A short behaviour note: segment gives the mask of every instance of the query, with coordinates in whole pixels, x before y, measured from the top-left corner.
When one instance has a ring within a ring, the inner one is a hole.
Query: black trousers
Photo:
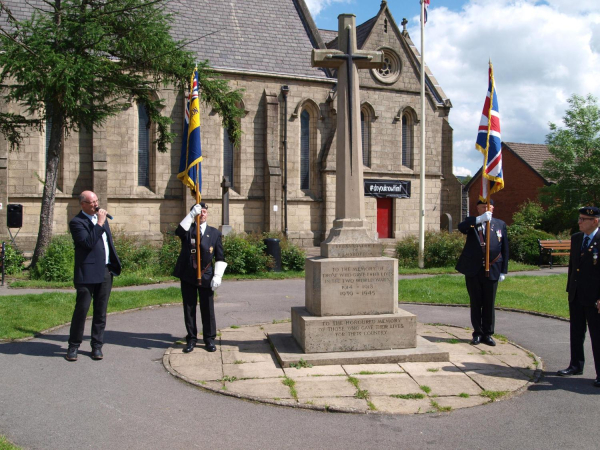
[[[576,299],[569,303],[570,321],[570,340],[571,358],[570,365],[583,370],[585,361],[584,352],[584,345],[586,330],[589,327],[596,372],[597,377],[600,377],[600,315],[597,309],[594,305],[583,305]]]
[[[200,287],[182,280],[181,283],[181,289],[183,301],[184,319],[187,333],[186,340],[196,342],[198,332],[196,318],[196,307],[199,296],[201,318],[202,322],[203,339],[205,343],[214,341],[216,334],[216,324],[214,310],[214,291],[209,288]]]
[[[113,276],[106,266],[104,280],[102,283],[90,284],[75,284],[76,292],[76,302],[74,312],[72,318],[68,343],[69,347],[79,347],[82,342],[86,318],[88,311],[93,299],[93,313],[91,333],[91,344],[92,348],[101,348],[103,344],[103,339],[106,322],[106,314],[108,302],[112,287]]]
[[[490,336],[494,334],[495,318],[495,298],[497,289],[498,281],[491,281],[485,275],[485,271],[481,269],[476,276],[471,277],[465,276],[467,290],[470,297],[471,321],[474,331],[472,336]]]

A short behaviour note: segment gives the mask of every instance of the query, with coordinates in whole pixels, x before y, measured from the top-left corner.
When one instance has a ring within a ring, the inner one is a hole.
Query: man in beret
[[[598,261],[600,248],[600,234],[598,228],[600,217],[600,208],[589,206],[579,209],[579,232],[571,236],[571,244],[567,287],[570,318],[570,364],[566,369],[556,372],[559,376],[582,375],[584,366],[584,343],[586,331],[586,323],[589,328],[596,371],[595,387],[600,387],[600,265]]]
[[[467,235],[466,242],[456,267],[457,271],[464,274],[468,293],[470,297],[471,321],[474,330],[471,345],[477,345],[483,343],[490,346],[495,346],[496,344],[492,337],[494,333],[495,319],[494,305],[498,282],[504,280],[508,270],[509,249],[506,224],[501,220],[492,217],[494,206],[493,200],[490,199],[490,206],[480,200],[477,204],[478,216],[470,216],[458,225],[458,230]],[[489,276],[486,276],[485,266],[487,222],[490,222],[489,257]]]
[[[192,352],[196,345],[198,331],[196,323],[196,305],[199,298],[203,338],[206,350],[210,352],[215,352],[216,324],[214,310],[214,291],[220,286],[227,264],[224,260],[224,255],[221,233],[216,228],[207,226],[208,206],[202,202],[192,207],[189,214],[183,219],[176,230],[176,234],[182,241],[181,251],[176,264],[173,275],[181,279],[181,288],[183,303],[185,327],[187,332],[186,339],[187,344],[183,351],[187,353]],[[201,237],[200,242],[201,266],[201,282],[198,283],[197,265],[196,219],[199,215]],[[213,258],[216,260],[213,271]]]

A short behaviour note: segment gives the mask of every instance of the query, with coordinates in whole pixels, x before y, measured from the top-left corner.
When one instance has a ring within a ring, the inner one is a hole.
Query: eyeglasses
[[[84,199],[83,203],[91,204],[98,203],[98,200],[93,201],[89,202],[91,201],[85,201]]]
[[[596,220],[596,218],[587,218],[579,217],[578,220],[578,222],[582,222],[586,220]]]

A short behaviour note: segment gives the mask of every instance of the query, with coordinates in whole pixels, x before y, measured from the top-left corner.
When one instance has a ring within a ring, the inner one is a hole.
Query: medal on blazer
[[[501,230],[497,230],[496,233],[499,243],[500,242],[502,238],[502,232]]]
[[[598,260],[598,249],[595,244],[593,250],[593,264],[596,265]]]
[[[209,253],[211,253],[212,255],[213,251],[213,247],[211,246],[209,249]]]

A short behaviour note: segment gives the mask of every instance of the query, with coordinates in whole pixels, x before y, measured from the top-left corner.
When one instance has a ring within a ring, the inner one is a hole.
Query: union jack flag
[[[430,2],[430,0],[422,0],[422,1],[424,4],[424,24],[427,23],[427,12]]]
[[[480,195],[480,199],[487,202],[492,194],[504,188],[501,145],[502,146],[500,126],[500,116],[494,77],[493,72],[493,67],[490,60],[489,67],[489,85],[486,99],[484,105],[480,124],[476,142],[476,147],[484,156],[482,171],[482,182]]]

